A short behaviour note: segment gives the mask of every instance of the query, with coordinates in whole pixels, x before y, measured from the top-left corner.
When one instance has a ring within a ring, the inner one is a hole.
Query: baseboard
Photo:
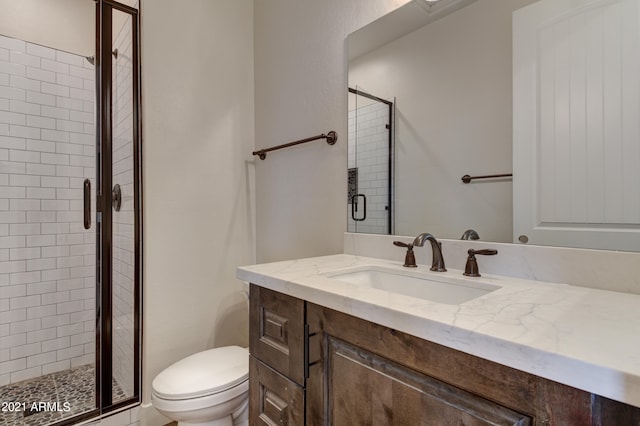
[[[140,404],[139,416],[140,426],[162,426],[170,424],[173,421],[160,413],[155,409],[151,403]]]

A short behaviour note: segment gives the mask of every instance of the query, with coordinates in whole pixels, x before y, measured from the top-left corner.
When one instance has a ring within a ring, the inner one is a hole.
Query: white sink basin
[[[361,266],[323,274],[329,278],[366,288],[373,288],[389,292],[445,304],[457,305],[487,294],[501,287],[464,277],[457,278],[448,276],[438,277],[433,276],[438,273],[427,273],[409,270],[399,270],[377,266]]]

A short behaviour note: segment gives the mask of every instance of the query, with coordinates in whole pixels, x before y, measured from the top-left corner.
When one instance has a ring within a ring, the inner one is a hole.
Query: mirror
[[[535,31],[551,22],[559,35],[562,22],[569,22],[569,40],[585,40],[589,52],[589,22],[599,19],[606,23],[628,15],[636,18],[617,29],[625,41],[623,58],[612,69],[639,71],[638,0],[508,0],[441,0],[437,2],[414,0],[352,34],[348,37],[348,87],[393,103],[391,163],[389,177],[392,195],[387,206],[391,220],[390,233],[409,236],[428,231],[439,238],[459,239],[467,229],[474,229],[484,241],[614,249],[640,251],[640,182],[631,171],[640,169],[640,131],[623,127],[614,130],[628,135],[623,149],[637,157],[625,165],[630,177],[618,198],[626,199],[624,216],[595,222],[593,218],[544,215],[550,205],[545,190],[564,185],[563,175],[557,173],[541,173],[554,161],[559,164],[561,156],[545,158],[544,131],[537,84],[540,50],[533,45],[531,58],[524,65],[514,62],[514,43],[521,43],[522,25],[513,21],[533,14],[540,22],[531,26]],[[640,100],[639,79],[634,77],[628,99],[621,102],[631,106],[616,113],[637,128]],[[560,90],[551,95],[557,123],[566,118],[568,132],[575,131],[577,118],[560,116],[564,93]],[[350,123],[349,168],[353,169],[353,152],[359,152],[351,134],[361,130],[360,125]],[[522,231],[520,217],[514,217],[514,203],[517,216],[526,203],[532,230]],[[550,197],[559,200],[575,197],[576,186],[566,185],[568,196],[557,190]],[[511,175],[515,176],[472,180],[469,184],[462,183],[462,176]],[[575,175],[580,170],[568,149],[562,155]],[[586,92],[580,105],[588,112],[595,97]],[[584,171],[590,186],[583,190],[585,201],[594,185],[592,172]],[[521,90],[523,75],[532,80],[532,94]],[[587,202],[579,199],[567,209],[578,212]],[[357,103],[350,93],[350,116],[357,115]],[[531,120],[514,120],[528,109],[533,112]],[[569,76],[581,75],[580,66],[571,63]],[[596,239],[583,237],[583,230],[596,231]],[[602,165],[583,161],[581,167],[595,169]],[[539,15],[539,9],[550,9],[556,16]],[[600,88],[601,98],[607,98],[609,89],[606,85]],[[611,191],[605,191],[600,204],[605,204]],[[528,125],[530,130],[525,138],[513,139],[523,134]],[[566,101],[577,111],[575,99]],[[544,228],[551,237],[538,236]],[[578,84],[568,85],[577,94]],[[358,232],[349,222],[348,231]],[[559,134],[563,131],[557,126],[552,130]],[[561,82],[562,72],[553,77]],[[573,62],[580,64],[582,58],[576,57]],[[559,9],[564,5],[570,12]]]

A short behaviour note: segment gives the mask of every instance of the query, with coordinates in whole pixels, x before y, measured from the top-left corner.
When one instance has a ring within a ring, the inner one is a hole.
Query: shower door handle
[[[84,180],[83,186],[84,216],[84,229],[90,229],[91,225],[91,184],[88,178]]]
[[[351,201],[352,201],[351,206],[352,206],[351,211],[351,215],[353,220],[356,221],[362,221],[366,220],[366,210],[367,206],[366,197],[364,194],[355,194],[357,195],[353,195]],[[358,200],[359,196],[363,198],[363,214],[361,218],[356,218],[356,213],[358,210]]]

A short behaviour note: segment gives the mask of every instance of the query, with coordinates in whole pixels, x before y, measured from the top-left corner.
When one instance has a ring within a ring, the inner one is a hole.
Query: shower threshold
[[[94,410],[96,406],[96,400],[95,369],[93,364],[82,366],[7,385],[0,387],[0,402],[14,404],[6,406],[11,410],[4,410],[0,415],[0,426],[45,426]],[[112,380],[113,400],[117,401],[127,397],[115,380]]]

